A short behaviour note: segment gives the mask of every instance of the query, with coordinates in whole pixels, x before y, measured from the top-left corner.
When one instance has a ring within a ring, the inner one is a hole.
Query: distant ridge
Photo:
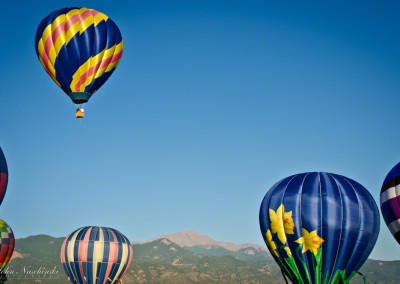
[[[149,239],[143,242],[133,242],[133,244],[143,244],[162,239],[168,239],[173,242],[182,247],[191,247],[198,246],[206,248],[219,247],[225,248],[230,251],[234,251],[235,252],[245,248],[251,248],[255,249],[259,251],[263,251],[267,252],[268,250],[267,248],[256,244],[252,244],[248,243],[244,244],[235,244],[231,242],[225,242],[217,241],[203,234],[198,233],[193,231],[184,231],[173,234],[169,234],[160,236],[155,238]]]
[[[261,246],[249,244],[236,245],[229,242],[218,242],[204,235],[193,232],[181,232],[174,234],[161,236],[152,241],[133,244],[134,256],[130,267],[123,280],[125,284],[138,283],[189,284],[193,283],[202,284],[216,283],[221,284],[242,284],[247,283],[270,284],[284,284],[280,269],[269,252],[256,248]],[[37,235],[16,240],[16,246],[13,257],[8,265],[10,271],[6,273],[9,280],[5,283],[32,284],[42,283],[55,284],[70,284],[60,260],[60,252],[64,237],[55,238],[45,235]],[[360,270],[368,278],[368,283],[391,284],[400,284],[400,261],[382,261],[368,259]],[[58,271],[50,278],[48,274],[39,273],[28,277],[20,278],[24,271],[31,268],[36,271],[40,268]],[[363,284],[362,276],[358,276],[350,283],[355,284]],[[233,249],[244,247],[236,251],[228,250],[220,245]],[[181,244],[177,244],[170,239],[178,240]]]

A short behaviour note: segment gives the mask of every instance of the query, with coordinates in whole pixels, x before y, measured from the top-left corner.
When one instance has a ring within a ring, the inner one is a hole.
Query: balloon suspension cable
[[[285,274],[281,268],[281,272],[284,278],[286,284],[288,284],[288,281]]]

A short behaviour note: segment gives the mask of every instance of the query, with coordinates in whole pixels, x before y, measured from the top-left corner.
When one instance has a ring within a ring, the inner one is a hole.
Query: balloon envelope
[[[61,250],[61,261],[70,280],[74,283],[84,284],[105,283],[118,283],[124,275],[128,269],[132,259],[133,253],[129,240],[122,234],[118,231],[114,229],[103,227],[83,227],[73,232],[64,240]]]
[[[294,283],[347,283],[361,267],[374,247],[379,231],[379,213],[375,201],[367,190],[360,184],[346,177],[334,174],[313,172],[294,175],[281,180],[272,187],[265,196],[261,205],[259,218],[262,235],[272,255],[281,268],[283,273]]]
[[[114,22],[104,14],[92,9],[82,8],[65,8],[53,12],[43,19],[38,27],[35,39],[35,46],[37,55],[42,65],[48,74],[53,80],[75,103],[79,104],[88,101],[92,94],[100,88],[111,75],[119,63],[123,50],[123,43],[120,31]]]
[[[389,229],[396,240],[400,245],[400,163],[398,163],[387,175],[383,183],[381,190],[380,198],[381,210],[383,217]]]
[[[15,245],[15,240],[13,232],[11,228],[7,223],[0,219],[0,234],[1,232],[0,239],[0,268],[3,270],[9,261],[13,253]]]
[[[3,152],[1,148],[0,149],[0,204],[1,204],[4,198],[6,191],[8,183],[8,170],[6,160]]]

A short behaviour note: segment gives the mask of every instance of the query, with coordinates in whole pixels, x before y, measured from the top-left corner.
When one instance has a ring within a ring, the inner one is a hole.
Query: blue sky
[[[2,67],[0,79],[0,144],[7,158],[10,175],[8,190],[0,209],[0,215],[13,229],[17,238],[41,233],[62,237],[79,227],[89,225],[109,226],[120,230],[132,241],[141,241],[164,234],[192,230],[222,241],[263,244],[258,222],[259,206],[268,189],[277,181],[292,174],[309,171],[327,171],[347,176],[364,185],[379,203],[380,188],[387,173],[399,160],[398,106],[400,102],[399,3],[395,1],[337,1],[330,3],[318,1],[201,1],[130,1],[125,3],[105,1],[45,1],[5,2],[0,12],[0,24],[2,28]],[[73,6],[92,8],[105,13],[118,24],[124,40],[124,54],[117,70],[86,106],[85,120],[74,119],[75,106],[46,74],[35,54],[34,41],[37,25],[53,10]],[[399,259],[400,249],[381,218],[381,233],[371,257],[378,259]]]

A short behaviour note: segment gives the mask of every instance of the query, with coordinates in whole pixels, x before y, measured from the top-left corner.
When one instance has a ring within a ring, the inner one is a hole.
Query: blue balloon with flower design
[[[336,174],[312,172],[294,175],[281,180],[272,187],[265,196],[261,205],[259,217],[261,232],[271,254],[280,267],[285,278],[289,278],[294,283],[311,283],[315,284],[348,283],[359,270],[368,257],[376,242],[379,232],[379,213],[376,203],[371,195],[363,186],[351,179]]]

